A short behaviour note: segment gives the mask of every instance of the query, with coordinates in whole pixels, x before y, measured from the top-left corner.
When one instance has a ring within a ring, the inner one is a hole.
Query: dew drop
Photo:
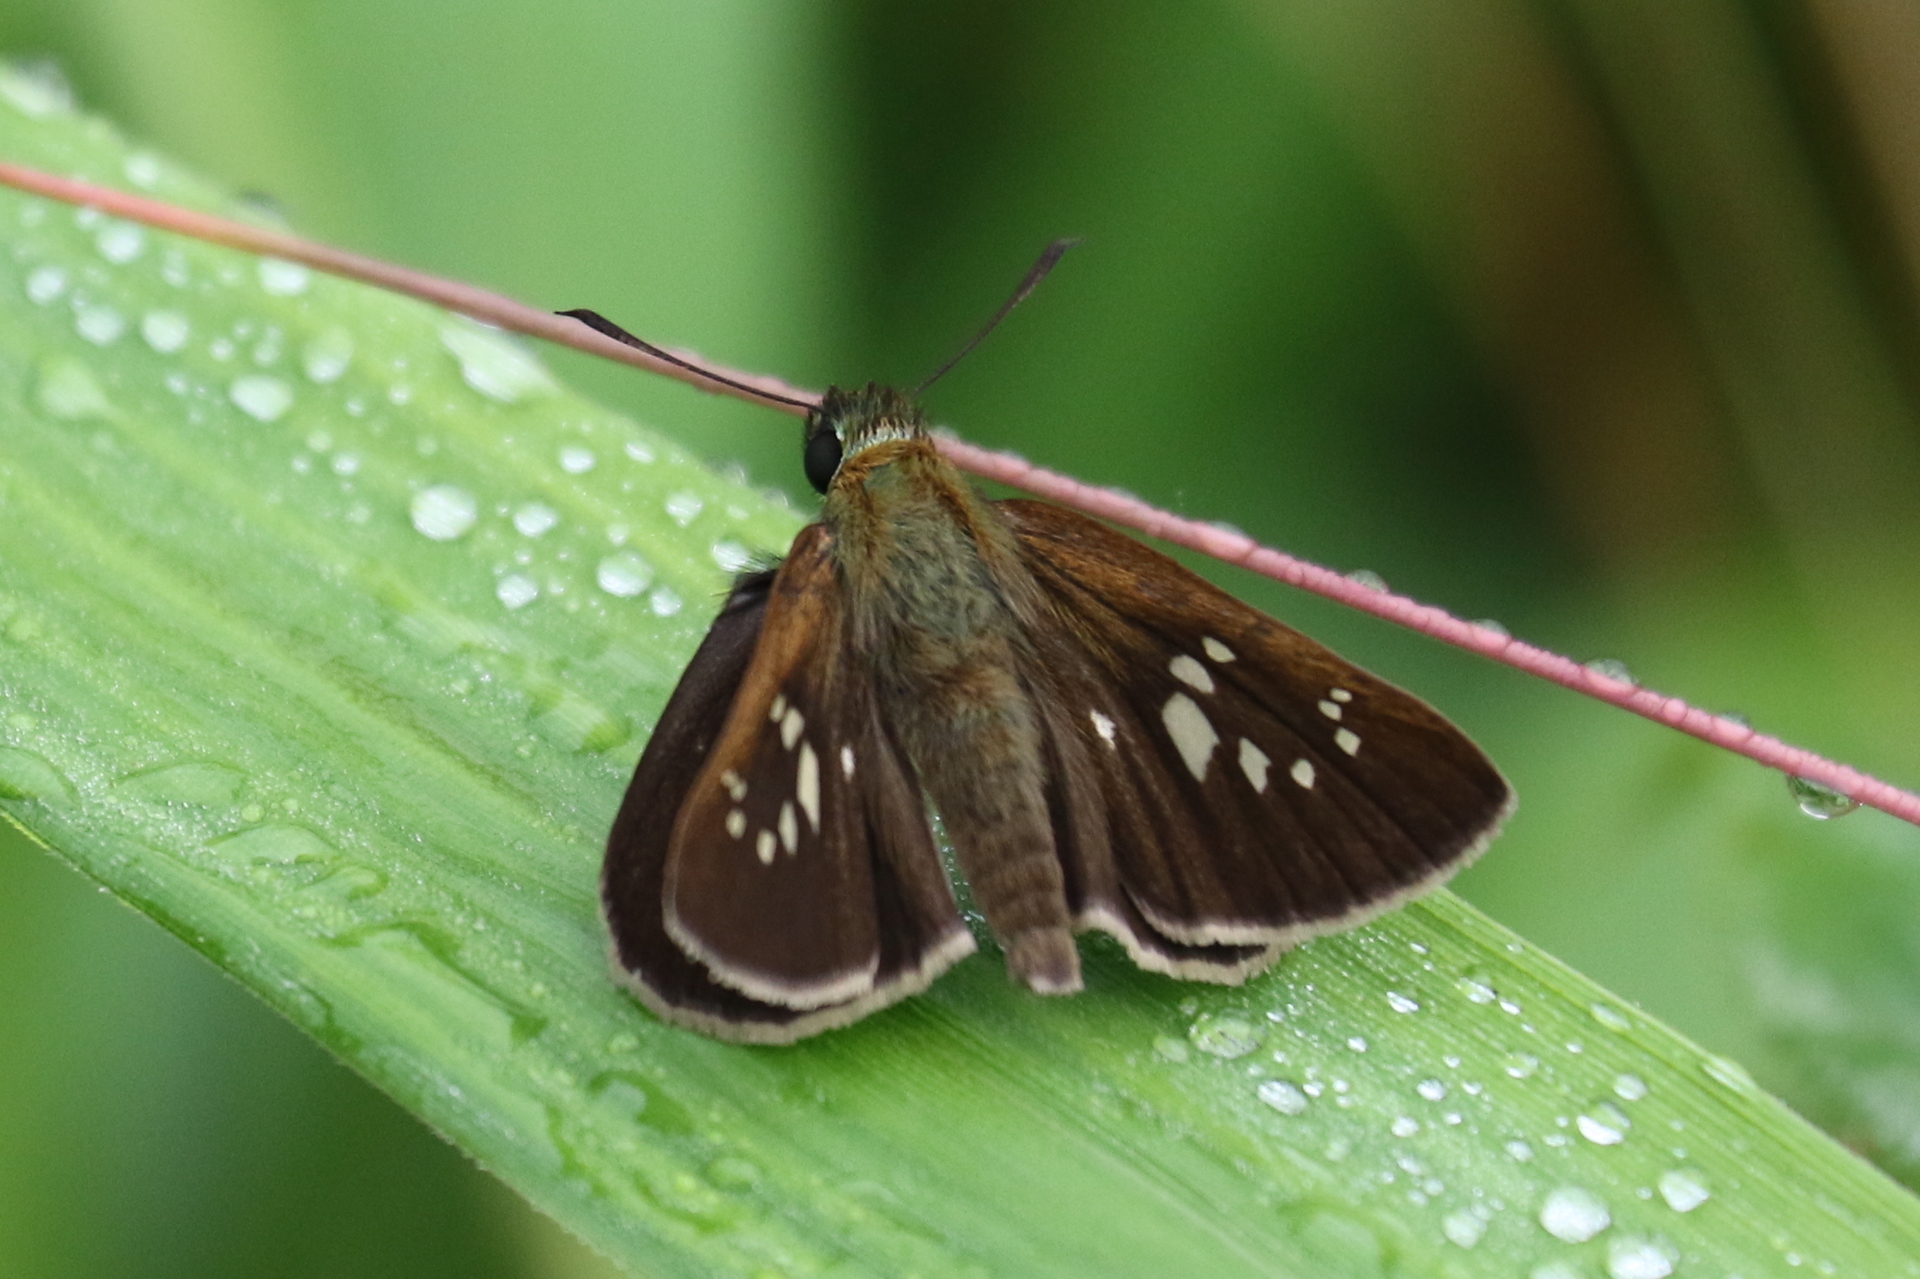
[[[1482,618],[1471,623],[1473,625],[1490,632],[1502,638],[1510,638],[1511,634],[1508,628],[1499,621],[1489,618]]]
[[[229,766],[208,762],[188,762],[149,769],[123,777],[115,783],[116,789],[132,798],[166,804],[185,804],[203,807],[217,807],[229,804],[236,798],[245,781],[245,774]]]
[[[1505,1143],[1504,1148],[1505,1152],[1517,1162],[1525,1163],[1533,1161],[1534,1153],[1532,1147],[1528,1142],[1520,1139],[1512,1139]]]
[[[136,260],[144,250],[146,239],[145,229],[136,223],[113,221],[95,235],[95,246],[102,257],[114,264],[125,264]]]
[[[333,326],[323,330],[304,345],[301,354],[302,369],[308,379],[317,384],[326,385],[337,381],[347,371],[354,349],[354,341],[350,332],[341,326]]]
[[[1397,1013],[1408,1014],[1419,1011],[1420,1006],[1417,1001],[1405,995],[1390,990],[1386,994],[1385,998],[1391,1009]]]
[[[1372,590],[1384,592],[1388,590],[1387,583],[1381,575],[1374,571],[1362,568],[1353,570],[1345,574],[1348,580]]]
[[[516,530],[526,537],[538,537],[554,528],[560,522],[560,516],[554,509],[542,503],[535,501],[522,504],[513,512],[512,521]]]
[[[106,346],[118,340],[125,332],[128,326],[126,318],[115,308],[102,304],[81,307],[75,316],[75,329],[82,338],[98,346]]]
[[[92,418],[109,418],[113,416],[112,404],[90,368],[78,360],[63,357],[42,362],[36,369],[35,400],[41,410],[56,419],[74,421]]]
[[[1595,1145],[1607,1146],[1620,1144],[1631,1127],[1631,1121],[1619,1108],[1607,1102],[1601,1102],[1576,1118],[1576,1127],[1584,1138]]]
[[[149,311],[142,319],[140,329],[142,338],[153,351],[165,354],[176,352],[186,344],[190,336],[190,323],[186,316],[180,312],[168,310]]]
[[[1630,684],[1634,682],[1631,672],[1624,662],[1610,658],[1596,658],[1585,663],[1585,669],[1604,678]]]
[[[1197,1019],[1189,1028],[1188,1037],[1195,1047],[1211,1055],[1225,1059],[1234,1059],[1245,1056],[1257,1050],[1263,1039],[1262,1032],[1244,1017],[1233,1015],[1206,1015]]]
[[[1607,1272],[1611,1279],[1665,1279],[1673,1273],[1679,1255],[1671,1246],[1662,1241],[1642,1237],[1622,1236],[1611,1241],[1608,1251]]]
[[[0,69],[0,96],[29,118],[39,119],[71,113],[76,108],[73,90],[58,66],[49,60],[37,59],[30,62],[13,62]]]
[[[747,1159],[735,1156],[722,1156],[708,1165],[703,1174],[708,1182],[724,1191],[735,1192],[751,1190],[761,1182],[762,1174],[758,1166]]]
[[[1352,1051],[1358,1053],[1365,1053],[1369,1047],[1365,1037],[1354,1036],[1347,1039],[1346,1046]]]
[[[361,466],[361,458],[359,454],[348,451],[343,451],[335,455],[331,463],[331,469],[336,475],[347,477],[357,474]]]
[[[123,166],[123,171],[128,180],[134,185],[143,189],[150,189],[157,185],[162,175],[160,160],[150,153],[136,153],[127,158]]]
[[[1668,1170],[1662,1174],[1657,1183],[1662,1198],[1673,1211],[1684,1213],[1692,1211],[1710,1198],[1710,1191],[1702,1173],[1690,1168]]]
[[[297,296],[307,291],[311,278],[311,272],[306,266],[293,262],[264,256],[257,263],[257,278],[262,290],[270,295],[288,297]]]
[[[1510,1053],[1503,1060],[1503,1069],[1507,1075],[1515,1079],[1523,1079],[1531,1077],[1539,1067],[1539,1059],[1533,1055],[1522,1053]]]
[[[25,295],[35,305],[44,305],[56,299],[65,291],[68,281],[67,271],[59,266],[45,265],[36,268],[27,275],[25,283]]]
[[[1455,980],[1455,988],[1471,1002],[1478,1004],[1488,1004],[1494,1002],[1497,997],[1496,991],[1484,978],[1475,973],[1465,973]]]
[[[1571,1264],[1560,1261],[1550,1261],[1535,1267],[1528,1272],[1527,1279],[1584,1279],[1583,1273],[1575,1269]]]
[[[579,445],[567,445],[559,449],[558,462],[562,470],[569,474],[583,474],[592,470],[597,463],[597,458],[591,450]]]
[[[1637,1075],[1630,1073],[1622,1073],[1615,1076],[1613,1083],[1613,1090],[1617,1096],[1628,1101],[1637,1101],[1643,1099],[1649,1092],[1647,1084]]]
[[[1706,1074],[1717,1082],[1738,1092],[1749,1093],[1757,1091],[1755,1083],[1744,1067],[1727,1058],[1710,1055],[1703,1060],[1702,1069]]]
[[[535,357],[504,336],[472,324],[444,327],[440,334],[442,345],[458,362],[463,380],[469,387],[487,398],[503,403],[511,403],[555,393],[558,389],[548,373]]]
[[[564,750],[587,753],[597,753],[612,749],[627,739],[630,729],[624,720],[614,716],[598,704],[570,690],[564,690],[553,703],[544,707],[533,719],[534,728],[548,741]]]
[[[1409,1138],[1419,1134],[1421,1126],[1418,1121],[1410,1116],[1401,1115],[1395,1118],[1389,1126],[1390,1133],[1397,1138]]]
[[[736,541],[726,540],[715,543],[710,549],[711,558],[722,571],[729,573],[737,573],[746,568],[751,560],[751,555],[745,546]]]
[[[704,502],[698,495],[687,492],[676,492],[665,499],[664,506],[667,514],[681,527],[685,527],[704,510]]]
[[[665,617],[677,614],[683,606],[682,598],[669,587],[663,586],[654,590],[649,597],[649,605],[655,615]]]
[[[496,598],[509,610],[516,610],[535,600],[539,593],[537,584],[523,574],[510,574],[500,578],[495,587]]]
[[[1430,1078],[1421,1081],[1416,1087],[1417,1094],[1428,1101],[1437,1102],[1444,1099],[1448,1093],[1448,1089],[1445,1083],[1437,1079]]]
[[[250,416],[261,422],[273,422],[282,417],[291,407],[294,399],[292,387],[281,378],[263,374],[254,374],[235,379],[230,385],[228,394],[232,403]]]
[[[1859,806],[1858,802],[1832,788],[1808,778],[1790,775],[1786,780],[1789,793],[1804,814],[1817,820],[1826,820],[1845,815]]]
[[[274,865],[291,866],[301,863],[330,863],[337,857],[338,851],[310,829],[299,825],[276,823],[256,827],[219,838],[208,845],[208,850],[230,865]]]
[[[76,797],[74,789],[65,775],[43,756],[23,748],[0,746],[0,799],[17,800],[33,800],[62,805],[72,802]]]
[[[1305,1112],[1309,1105],[1309,1099],[1297,1086],[1290,1082],[1276,1079],[1270,1079],[1261,1083],[1255,1093],[1260,1101],[1283,1115],[1294,1116]]]
[[[478,506],[473,495],[456,485],[440,484],[422,490],[413,497],[410,507],[410,519],[416,530],[432,540],[445,541],[456,539],[470,530],[477,520]]]
[[[1602,1201],[1587,1190],[1572,1186],[1564,1186],[1555,1189],[1546,1196],[1539,1214],[1539,1223],[1551,1235],[1568,1243],[1581,1243],[1594,1237],[1611,1224],[1610,1214]]]
[[[602,558],[596,568],[596,580],[601,589],[611,595],[624,598],[636,596],[645,591],[654,579],[655,571],[647,561],[632,551],[622,551]]]
[[[636,441],[629,441],[623,446],[623,450],[628,458],[638,463],[649,464],[655,461],[656,456],[653,449],[646,444]]]
[[[1442,1232],[1449,1241],[1464,1249],[1470,1249],[1477,1244],[1485,1232],[1488,1222],[1477,1213],[1462,1209],[1449,1214],[1442,1220]]]
[[[1625,1014],[1607,1004],[1596,1002],[1589,1005],[1589,1013],[1595,1021],[1607,1029],[1617,1032],[1625,1032],[1631,1028],[1631,1022]]]
[[[1185,1042],[1171,1035],[1161,1035],[1154,1038],[1152,1047],[1155,1056],[1165,1061],[1176,1063],[1186,1063],[1190,1057],[1189,1049]]]

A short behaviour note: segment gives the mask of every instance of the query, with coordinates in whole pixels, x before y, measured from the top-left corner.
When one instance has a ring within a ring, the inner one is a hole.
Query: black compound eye
[[[835,431],[824,427],[806,441],[803,459],[803,469],[810,484],[820,493],[825,495],[843,457],[842,444]]]

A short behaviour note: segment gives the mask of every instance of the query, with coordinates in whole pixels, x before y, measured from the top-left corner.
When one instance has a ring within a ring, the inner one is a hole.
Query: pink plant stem
[[[1816,781],[1856,801],[1920,826],[1920,797],[1730,720],[1693,708],[1682,700],[1597,673],[1577,662],[1400,596],[1360,584],[1342,575],[1258,544],[1243,534],[1179,517],[1120,493],[1088,485],[1022,460],[941,436],[937,446],[959,467],[980,476],[1273,578],[1546,679],[1788,773]],[[577,321],[526,306],[505,296],[261,228],[99,186],[0,162],[0,184],[255,254],[275,257],[412,296],[491,324],[661,374],[713,393],[733,396],[796,414],[805,408],[762,400],[751,392],[715,383],[597,333]],[[777,396],[817,401],[817,395],[771,379],[702,362],[716,374]]]

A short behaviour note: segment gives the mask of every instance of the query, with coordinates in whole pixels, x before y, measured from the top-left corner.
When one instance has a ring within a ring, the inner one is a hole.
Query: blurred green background
[[[1920,9],[1858,0],[1247,3],[659,3],[553,0],[537,9],[485,0],[6,0],[0,55],[45,60],[126,132],[278,207],[312,236],[495,287],[546,307],[594,306],[641,334],[800,383],[918,379],[986,317],[1044,242],[1066,233],[1087,241],[1003,330],[929,397],[933,413],[971,438],[1254,535],[1572,654],[1625,660],[1639,679],[1899,782],[1920,779],[1920,375]],[[173,941],[7,831],[0,854],[0,1274],[31,1276],[588,1276],[601,1264]],[[1920,1163],[1920,834],[1872,812],[1820,824],[1797,813],[1776,776],[1644,723],[1245,575],[1215,574],[1249,598],[1429,698],[1479,736],[1522,793],[1520,817],[1459,890],[1507,924],[1722,1053],[1912,1185]],[[561,375],[766,483],[803,496],[792,420],[557,352]]]

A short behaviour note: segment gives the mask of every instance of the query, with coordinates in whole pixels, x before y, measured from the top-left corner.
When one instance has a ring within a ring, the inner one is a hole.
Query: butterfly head
[[[891,441],[923,438],[926,433],[925,420],[919,408],[907,396],[891,388],[871,383],[859,389],[829,388],[806,419],[803,463],[806,476],[816,490],[825,495],[844,461],[873,446]]]

